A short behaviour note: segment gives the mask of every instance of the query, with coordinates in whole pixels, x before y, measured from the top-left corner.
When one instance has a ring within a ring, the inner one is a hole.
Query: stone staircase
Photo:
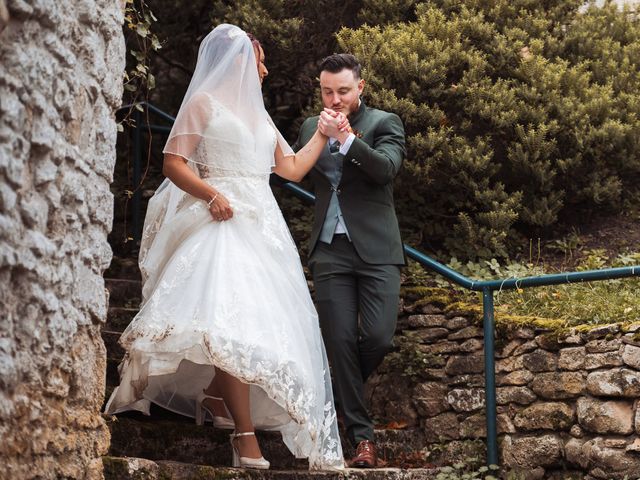
[[[427,444],[420,429],[381,429],[376,432],[380,456],[385,461],[385,468],[370,470],[347,469],[344,473],[324,472],[309,472],[306,461],[295,459],[284,445],[278,433],[258,432],[259,441],[265,457],[271,461],[272,469],[268,471],[256,471],[228,468],[231,463],[231,450],[228,439],[228,431],[216,429],[210,426],[198,427],[190,419],[152,405],[151,416],[129,413],[105,417],[111,432],[111,443],[108,455],[104,459],[105,479],[253,479],[361,479],[420,480],[435,479],[439,469],[425,462],[421,453]],[[124,352],[117,342],[121,333],[135,315],[140,301],[140,280],[136,265],[128,259],[116,259],[105,277],[106,288],[110,291],[108,318],[101,332],[107,349],[107,379],[106,396],[107,399],[119,381],[117,368]],[[346,450],[345,455],[349,456],[353,453]]]

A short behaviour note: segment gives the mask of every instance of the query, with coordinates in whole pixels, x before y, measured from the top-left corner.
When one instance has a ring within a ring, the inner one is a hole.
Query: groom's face
[[[326,71],[320,72],[320,83],[323,105],[327,108],[348,115],[358,110],[359,104],[359,97],[363,90],[364,84],[364,79],[355,78],[352,70],[346,68],[337,73],[333,73]]]

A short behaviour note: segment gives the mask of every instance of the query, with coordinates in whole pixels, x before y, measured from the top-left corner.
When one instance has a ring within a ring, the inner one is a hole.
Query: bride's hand
[[[339,132],[347,132],[351,133],[352,131],[349,120],[348,120],[347,116],[340,112],[337,112],[333,110],[328,108],[324,108],[323,111],[324,112],[335,119],[337,123],[337,128]],[[322,113],[321,118],[322,120]]]
[[[350,132],[351,134],[352,130],[348,119],[344,114],[340,113],[338,117],[337,117],[339,121],[338,128],[341,132]]]
[[[224,221],[230,219],[233,215],[233,211],[227,198],[223,194],[217,193],[215,199],[211,203],[209,210],[212,216],[215,221]]]

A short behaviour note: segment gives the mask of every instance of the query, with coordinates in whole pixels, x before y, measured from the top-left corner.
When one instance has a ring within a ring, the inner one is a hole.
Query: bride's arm
[[[285,179],[295,182],[301,181],[304,177],[315,164],[328,139],[328,138],[317,130],[305,146],[300,149],[295,155],[284,155],[279,145],[276,146],[275,155],[275,161],[276,165],[273,172]]]
[[[194,154],[202,140],[202,135],[195,133],[178,133],[167,142],[163,163],[163,174],[181,189],[189,194],[206,202],[212,215],[215,220],[225,220],[232,217],[233,213],[226,198],[213,187],[202,180],[186,163]],[[202,92],[197,92],[183,107],[174,126],[178,132],[202,132],[210,120],[213,110],[211,97],[207,94]]]
[[[227,220],[233,216],[233,212],[227,199],[218,191],[210,185],[205,182],[192,170],[186,164],[186,160],[181,156],[165,152],[163,164],[163,174],[167,177],[177,186],[184,191],[210,204],[209,209],[214,220]]]

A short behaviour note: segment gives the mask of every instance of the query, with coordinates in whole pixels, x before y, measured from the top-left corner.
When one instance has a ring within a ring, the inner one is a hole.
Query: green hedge
[[[338,37],[341,49],[355,53],[364,63],[370,104],[398,113],[406,123],[409,149],[407,167],[399,180],[397,202],[404,229],[424,241],[442,242],[449,251],[466,257],[506,255],[520,233],[540,235],[586,211],[612,212],[625,208],[625,200],[637,194],[640,169],[639,148],[640,120],[640,25],[636,17],[611,5],[580,11],[581,1],[482,0],[414,2],[415,18],[407,22],[404,5],[372,0],[368,19],[374,26],[340,30]]]

